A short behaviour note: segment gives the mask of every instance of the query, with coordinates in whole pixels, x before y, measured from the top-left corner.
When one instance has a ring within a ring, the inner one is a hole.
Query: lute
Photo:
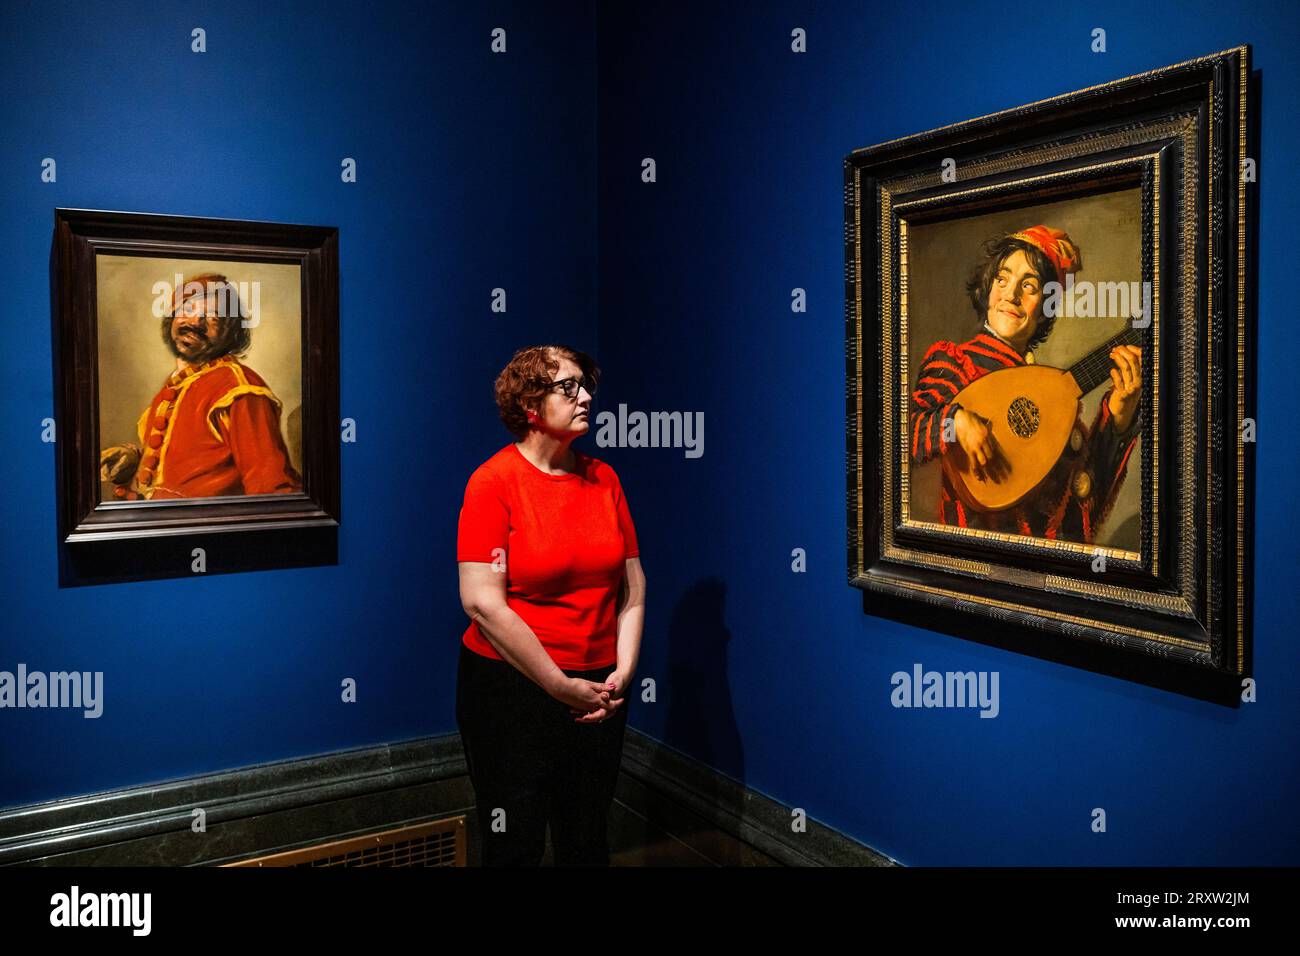
[[[1141,345],[1143,331],[1130,327],[1114,336],[1067,370],[1034,364],[990,371],[963,388],[952,401],[987,421],[998,461],[992,469],[982,469],[954,442],[942,456],[944,470],[965,505],[981,512],[1003,511],[1021,503],[1034,492],[1061,458],[1077,419],[1081,398],[1109,378],[1110,351],[1118,345]]]

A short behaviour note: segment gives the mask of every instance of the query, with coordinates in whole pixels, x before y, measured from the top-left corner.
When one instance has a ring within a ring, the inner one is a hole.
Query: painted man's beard
[[[197,365],[219,357],[228,351],[227,345],[229,337],[222,328],[214,339],[208,339],[202,330],[182,329],[181,334],[171,337],[170,342],[173,353],[187,362]],[[185,335],[186,330],[194,333],[192,338]]]

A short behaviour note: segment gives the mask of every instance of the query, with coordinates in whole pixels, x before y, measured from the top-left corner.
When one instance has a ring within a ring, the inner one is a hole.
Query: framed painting
[[[1253,438],[1249,262],[1252,234],[1254,140],[1249,47],[1243,47],[863,149],[845,157],[848,568],[850,584],[864,590],[864,610],[1168,685],[1204,673],[1220,689],[1247,671],[1249,643],[1250,449]]]
[[[51,264],[55,374],[55,436],[61,585],[335,563],[340,515],[337,232],[336,228],[71,209],[56,209]]]

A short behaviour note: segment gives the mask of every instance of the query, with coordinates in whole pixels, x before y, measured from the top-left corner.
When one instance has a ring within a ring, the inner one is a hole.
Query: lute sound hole
[[[1030,399],[1022,396],[1013,400],[1009,407],[1007,417],[1009,426],[1014,434],[1022,438],[1032,437],[1038,429],[1040,420],[1038,406]]]

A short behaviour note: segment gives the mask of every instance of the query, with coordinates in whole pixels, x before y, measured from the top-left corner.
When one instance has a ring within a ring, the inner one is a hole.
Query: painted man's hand
[[[1140,404],[1142,384],[1141,369],[1141,350],[1138,346],[1127,345],[1115,347],[1109,355],[1116,366],[1109,371],[1114,387],[1109,399],[1109,406],[1115,429],[1121,433],[1128,428]]]
[[[959,406],[953,417],[953,429],[957,442],[965,453],[978,474],[985,476],[996,482],[1005,476],[1006,469],[1004,461],[998,453],[997,446],[987,422],[977,415]]]
[[[101,454],[100,469],[102,479],[118,485],[126,485],[132,480],[140,463],[142,450],[134,444],[127,444],[104,449]]]

